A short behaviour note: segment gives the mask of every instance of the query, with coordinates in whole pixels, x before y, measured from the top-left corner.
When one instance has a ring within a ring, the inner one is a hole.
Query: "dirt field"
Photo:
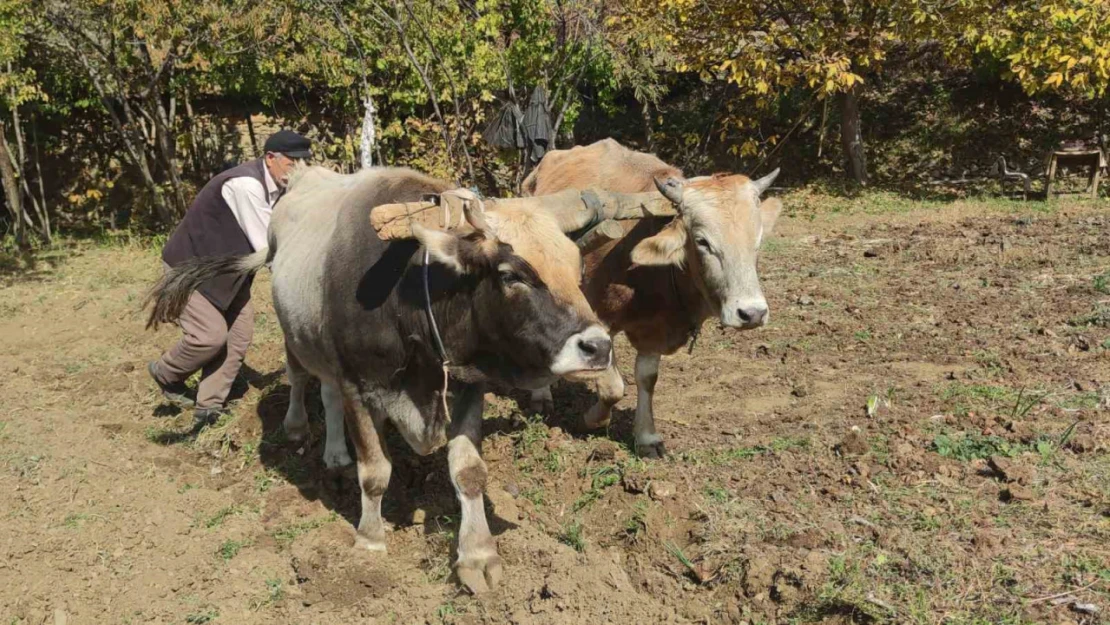
[[[839,201],[836,213],[823,198],[794,197],[760,264],[772,322],[760,331],[733,335],[708,324],[694,352],[665,358],[658,387],[657,416],[671,456],[661,461],[640,462],[628,452],[634,389],[627,342],[617,351],[630,388],[610,432],[583,436],[572,425],[592,400],[583,388],[556,387],[557,416],[541,419],[523,413],[524,397],[494,397],[487,414],[490,519],[507,569],[500,589],[478,599],[462,593],[450,575],[457,511],[443,453],[418,458],[393,438],[394,470],[384,514],[393,525],[387,556],[355,552],[352,545],[359,504],[355,480],[322,470],[323,421],[317,392],[311,396],[313,443],[301,449],[285,442],[279,427],[288,400],[280,333],[269,300],[268,274],[257,280],[258,328],[234,414],[194,439],[183,435],[192,417],[160,404],[144,366],[177,337],[174,328],[144,333],[137,302],[157,272],[156,252],[140,245],[82,246],[38,258],[32,270],[0,273],[0,623],[517,623],[1099,623],[1110,608],[1110,203],[972,203],[916,205]]]

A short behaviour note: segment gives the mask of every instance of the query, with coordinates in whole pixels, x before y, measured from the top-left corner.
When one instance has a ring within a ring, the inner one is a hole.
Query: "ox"
[[[665,445],[655,429],[652,402],[661,355],[671,354],[695,338],[705,319],[717,316],[723,326],[747,330],[766,324],[769,311],[756,273],[758,247],[771,230],[782,206],[778,199],[759,200],[778,174],[778,170],[755,181],[741,175],[721,175],[684,180],[681,171],[648,154],[637,153],[609,138],[587,146],[549,152],[523,183],[526,194],[545,195],[568,189],[600,189],[628,193],[646,192],[657,188],[675,207],[679,216],[671,220],[643,219],[629,227],[624,237],[589,252],[584,260],[586,296],[599,316],[614,334],[623,331],[636,351],[635,373],[638,397],[634,423],[635,448],[638,455],[656,458],[665,454]],[[586,427],[597,428],[607,425],[613,407],[624,395],[624,383],[614,363],[598,381],[599,400],[584,417]],[[550,388],[533,392],[534,407],[551,405]]]
[[[361,490],[361,513],[355,543],[371,551],[387,550],[380,505],[392,470],[384,439],[385,422],[391,422],[418,454],[427,454],[446,443],[449,475],[462,509],[456,570],[459,580],[475,593],[496,586],[502,569],[482,505],[488,469],[480,456],[485,385],[492,382],[535,390],[562,376],[594,377],[610,365],[611,341],[580,290],[581,260],[575,244],[565,237],[556,216],[544,211],[488,210],[468,203],[464,216],[474,232],[464,235],[412,225],[413,240],[383,241],[371,227],[370,209],[380,204],[411,201],[447,190],[450,185],[406,169],[374,169],[345,176],[315,166],[296,171],[272,216],[268,248],[243,257],[195,259],[167,273],[153,291],[152,322],[174,320],[190,291],[212,276],[254,273],[267,263],[271,264],[273,301],[284,334],[291,395],[284,427],[292,439],[302,438],[308,429],[303,394],[310,375],[320,378],[328,430],[326,462],[333,466],[349,463],[343,437],[344,425],[352,435]],[[449,419],[445,409],[449,369],[454,400]]]

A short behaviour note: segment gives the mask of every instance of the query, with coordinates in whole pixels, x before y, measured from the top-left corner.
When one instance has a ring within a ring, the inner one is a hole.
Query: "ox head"
[[[587,302],[580,288],[581,260],[577,246],[565,236],[557,219],[547,212],[500,207],[485,212],[479,205],[469,204],[464,213],[474,232],[466,235],[413,225],[413,234],[429,253],[429,258],[476,282],[472,307],[473,321],[477,326],[484,351],[492,352],[512,369],[512,380],[518,387],[541,386],[550,382],[554,376],[588,378],[606,369],[610,363],[612,346],[610,337]]]
[[[757,275],[757,254],[762,241],[770,234],[781,209],[781,201],[773,198],[761,202],[760,198],[779,173],[777,169],[765,177],[753,181],[742,175],[714,176],[683,181],[675,178],[654,181],[660,192],[675,205],[679,215],[658,234],[639,243],[632,252],[632,261],[640,265],[659,266],[669,265],[688,266],[690,275],[725,327],[752,329],[765,324],[768,319],[768,307]]]

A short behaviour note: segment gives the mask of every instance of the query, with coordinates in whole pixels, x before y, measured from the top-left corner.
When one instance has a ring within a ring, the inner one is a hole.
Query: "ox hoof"
[[[308,437],[308,428],[307,423],[290,423],[286,420],[283,424],[283,429],[287,440],[297,443],[302,442]]]
[[[595,430],[605,428],[609,425],[611,412],[607,409],[603,409],[599,405],[595,405],[583,416],[583,425],[586,430]]]
[[[494,589],[498,586],[502,571],[501,558],[495,553],[484,557],[460,559],[456,566],[456,573],[460,581],[473,595],[481,594]]]
[[[376,539],[368,538],[360,534],[357,534],[355,540],[355,548],[360,551],[365,551],[377,553],[387,553],[387,547],[384,539]]]
[[[351,465],[353,462],[344,444],[344,448],[337,450],[325,449],[323,459],[326,468],[330,470],[337,470]]]
[[[666,456],[665,444],[661,441],[636,443],[635,449],[636,455],[642,458],[662,458]]]
[[[532,413],[547,416],[553,415],[555,410],[554,405],[554,400],[549,396],[545,398],[533,398],[530,402],[529,406]]]

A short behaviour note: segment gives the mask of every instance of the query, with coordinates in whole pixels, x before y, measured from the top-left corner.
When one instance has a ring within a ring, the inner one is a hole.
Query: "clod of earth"
[[[643,475],[627,474],[622,476],[622,485],[627,492],[633,494],[639,494],[644,493],[647,487],[647,480]]]
[[[649,489],[649,496],[656,501],[661,501],[673,497],[676,491],[674,484],[660,480],[651,482]]]
[[[1015,484],[1011,484],[1000,491],[1000,499],[1005,502],[1024,501],[1031,501],[1037,498],[1035,493],[1029,488]]]
[[[1000,479],[1006,482],[1024,485],[1028,485],[1033,482],[1035,475],[1035,470],[1031,467],[1020,465],[1016,461],[1003,457],[995,455],[990,457],[988,461],[988,465]]]
[[[870,451],[870,447],[866,439],[860,431],[853,430],[848,432],[836,447],[837,452],[846,455],[862,455]]]

